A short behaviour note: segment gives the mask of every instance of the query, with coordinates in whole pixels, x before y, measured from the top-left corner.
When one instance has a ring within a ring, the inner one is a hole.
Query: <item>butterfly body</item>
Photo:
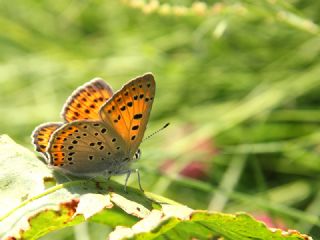
[[[90,177],[101,175],[107,176],[125,173],[130,171],[130,165],[140,154],[139,146],[142,140],[146,127],[150,113],[155,92],[155,82],[152,74],[146,74],[128,82],[117,92],[113,94],[111,88],[100,79],[93,80],[76,90],[67,101],[63,109],[62,116],[66,121],[63,123],[49,123],[41,125],[33,131],[33,141],[36,146],[36,150],[44,154],[50,166],[61,171],[72,175]]]

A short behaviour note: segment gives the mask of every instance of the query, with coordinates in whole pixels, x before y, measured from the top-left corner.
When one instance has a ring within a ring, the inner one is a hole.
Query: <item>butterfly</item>
[[[65,173],[77,176],[92,177],[99,175],[109,176],[127,173],[125,188],[129,177],[132,171],[136,171],[130,168],[131,163],[140,157],[140,151],[139,146],[142,141],[146,128],[154,99],[156,86],[154,78],[151,72],[127,82],[118,92],[114,93],[109,85],[105,83],[102,79],[94,79],[75,90],[67,100],[61,113],[64,122],[60,123],[47,123],[39,125],[32,133],[32,139],[37,151],[43,154],[47,161],[48,165]],[[138,174],[139,185],[141,190],[139,171]]]

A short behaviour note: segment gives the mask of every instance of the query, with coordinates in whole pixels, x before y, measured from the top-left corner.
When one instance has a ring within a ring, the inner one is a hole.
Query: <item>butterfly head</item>
[[[141,151],[138,147],[138,149],[134,155],[133,158],[133,160],[139,160],[141,156]]]

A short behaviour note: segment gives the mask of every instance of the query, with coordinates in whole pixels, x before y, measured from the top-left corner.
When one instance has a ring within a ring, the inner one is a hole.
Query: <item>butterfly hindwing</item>
[[[110,171],[109,174],[113,174],[120,170],[128,164],[129,159],[126,155],[123,141],[119,135],[113,133],[102,121],[88,121],[82,120],[65,124],[54,133],[51,138],[49,143],[48,152],[49,162],[50,164],[74,175],[85,176],[89,176],[95,173],[105,171],[105,170]]]
[[[67,123],[68,122],[84,119],[99,120],[99,109],[106,101],[112,97],[113,93],[112,88],[101,79],[96,78],[75,90],[72,94],[67,100],[64,106],[61,114]]]
[[[126,144],[128,153],[131,157],[135,154],[142,140],[150,114],[155,93],[155,82],[152,74],[149,73],[132,80],[125,85],[117,92],[113,95],[111,99],[102,106],[100,110],[100,116],[102,120],[110,129],[114,129],[123,139]]]
[[[45,153],[47,148],[48,143],[51,136],[55,130],[62,126],[62,123],[45,123],[40,125],[33,131],[32,136],[32,141],[36,147],[36,151],[40,152],[41,153]]]

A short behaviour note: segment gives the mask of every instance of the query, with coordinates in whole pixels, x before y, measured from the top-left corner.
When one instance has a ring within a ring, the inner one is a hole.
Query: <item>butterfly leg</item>
[[[127,193],[127,183],[132,171],[133,170],[128,170],[127,173],[125,181],[124,191]]]
[[[136,172],[138,177],[138,181],[139,187],[142,192],[144,192],[144,191],[141,185],[141,181],[140,176],[139,169],[131,169],[127,170],[126,172],[123,172],[127,174],[126,176],[124,190],[127,194],[127,186],[128,180],[132,172]]]
[[[139,187],[142,192],[144,192],[144,191],[141,185],[141,182],[139,169],[135,169],[135,170],[137,174]]]

